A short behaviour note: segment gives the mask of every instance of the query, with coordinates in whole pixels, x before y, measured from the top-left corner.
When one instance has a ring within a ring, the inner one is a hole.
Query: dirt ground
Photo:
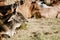
[[[60,40],[60,19],[47,19],[49,18],[45,19],[41,18],[42,19],[29,19],[28,18],[29,22],[25,24],[28,24],[22,28],[19,29],[15,32],[17,32],[13,37],[9,38],[3,38],[3,40]]]

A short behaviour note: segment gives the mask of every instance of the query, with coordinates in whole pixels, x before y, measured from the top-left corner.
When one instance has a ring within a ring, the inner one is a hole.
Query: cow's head
[[[18,13],[12,15],[8,21],[8,22],[13,21],[14,21],[14,20],[18,22],[22,22],[23,20],[23,22],[27,21],[24,16],[20,13],[16,12]]]

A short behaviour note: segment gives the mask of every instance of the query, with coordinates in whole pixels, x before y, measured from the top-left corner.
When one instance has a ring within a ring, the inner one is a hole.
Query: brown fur
[[[4,2],[6,0],[0,0],[0,2]]]
[[[24,17],[27,18],[31,18],[31,10],[30,9],[31,3],[32,2],[28,0],[24,2],[24,4],[19,7],[17,11],[18,11],[23,14]]]
[[[0,0],[0,6],[5,6],[5,2],[4,4],[5,0]]]
[[[5,31],[6,33],[6,31],[10,29],[9,28],[5,23],[4,25],[4,20],[1,20],[0,18],[0,28],[3,28],[1,29],[0,30],[1,32]]]
[[[2,40],[2,34],[0,32],[0,40]]]
[[[41,15],[39,11],[40,11],[40,7],[39,6],[36,2],[37,1],[33,2],[32,1],[30,9],[31,11],[31,16],[34,16],[36,18],[41,18]]]

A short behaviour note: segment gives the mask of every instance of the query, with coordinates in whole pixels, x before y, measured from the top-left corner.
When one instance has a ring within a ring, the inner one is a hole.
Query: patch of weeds
[[[45,32],[44,35],[48,35],[53,33],[47,32]]]
[[[20,29],[27,29],[27,24],[26,23],[22,23],[20,27],[16,28],[17,30]]]
[[[22,26],[21,24],[20,29],[27,29],[27,24],[26,23],[22,23]]]
[[[56,30],[52,32],[55,34],[58,34],[59,32],[60,31]]]
[[[55,32],[56,31],[60,32],[58,31],[60,31],[60,27],[59,26],[55,26],[55,25],[51,27],[51,30]]]
[[[29,36],[33,39],[36,40],[41,40],[40,35],[40,33],[32,32],[33,36]]]
[[[60,37],[56,35],[53,35],[48,39],[53,40],[60,40]]]

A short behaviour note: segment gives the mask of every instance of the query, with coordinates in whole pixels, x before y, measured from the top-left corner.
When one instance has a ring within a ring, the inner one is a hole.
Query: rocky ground
[[[3,38],[3,40],[60,40],[60,19],[46,19],[40,18],[42,19],[29,19],[29,22],[27,24],[23,24],[22,27],[19,27],[21,28],[16,31],[17,32],[13,37],[9,38]]]

